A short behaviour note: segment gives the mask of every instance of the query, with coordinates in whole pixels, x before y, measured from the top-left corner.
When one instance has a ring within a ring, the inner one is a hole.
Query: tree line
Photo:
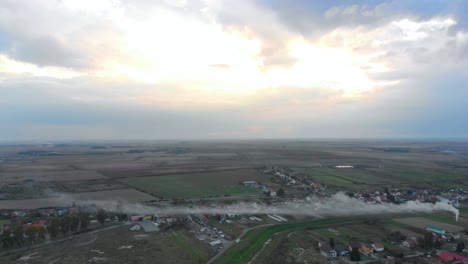
[[[81,213],[75,215],[69,214],[62,217],[55,217],[51,219],[46,226],[38,225],[32,225],[26,226],[22,225],[12,225],[8,228],[5,228],[0,236],[1,247],[7,250],[14,248],[19,248],[28,245],[32,245],[38,242],[44,241],[48,238],[53,239],[66,236],[75,233],[85,231],[90,223],[90,218],[88,213],[81,212]]]

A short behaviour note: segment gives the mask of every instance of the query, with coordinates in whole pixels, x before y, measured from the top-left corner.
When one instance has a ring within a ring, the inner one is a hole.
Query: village
[[[139,214],[129,214],[108,211],[92,206],[80,206],[45,208],[30,210],[1,210],[2,221],[1,238],[3,253],[16,248],[26,247],[61,238],[75,235],[106,226],[122,224],[127,225],[130,232],[164,232],[170,229],[182,228],[187,230],[198,240],[210,246],[216,255],[222,254],[228,247],[240,242],[245,231],[264,225],[272,225],[298,221],[297,217],[275,214],[240,215],[235,213],[221,214],[215,213],[218,209],[223,212],[232,208],[232,204],[219,201],[180,201],[176,202],[195,207],[212,208],[213,214],[168,215],[155,213]],[[357,235],[350,235],[353,231],[353,227],[335,229],[331,228],[320,230],[313,234],[315,251],[319,252],[322,257],[332,262],[340,262],[359,261],[363,263],[373,263],[377,261],[384,263],[398,263],[401,259],[422,258],[428,263],[468,263],[468,253],[465,247],[468,238],[467,229],[457,228],[453,225],[444,223],[437,225],[437,221],[428,221],[426,226],[408,222],[406,218],[391,223],[369,218],[366,228],[370,230],[385,225],[385,230],[374,240],[364,239]],[[299,199],[308,200],[311,196],[325,198],[334,194],[324,184],[312,181],[307,178],[289,174],[286,169],[276,168],[266,168],[262,171],[273,176],[283,183],[284,188],[276,189],[254,181],[243,181],[241,185],[259,189],[265,198],[257,201],[260,206],[272,206]],[[350,198],[357,199],[367,204],[386,203],[398,204],[417,200],[423,203],[445,202],[458,207],[468,199],[468,192],[455,189],[444,191],[390,189],[386,188],[382,190],[370,190],[359,192],[345,192]],[[399,228],[387,228],[388,224]],[[161,209],[170,205],[160,205]]]

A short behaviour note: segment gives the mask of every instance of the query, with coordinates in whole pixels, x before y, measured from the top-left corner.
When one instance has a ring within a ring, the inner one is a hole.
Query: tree
[[[330,246],[333,250],[335,247],[335,242],[333,238],[330,238],[329,243]]]
[[[285,193],[285,192],[281,187],[277,192],[277,196],[280,197],[284,197]]]
[[[434,247],[437,249],[441,249],[442,245],[441,241],[438,239],[434,242]]]
[[[45,227],[43,226],[39,226],[41,227],[38,227],[37,237],[42,240],[46,239],[45,238],[46,232],[47,232]]]
[[[25,233],[27,237],[28,242],[32,244],[36,241],[36,237],[37,231],[36,227],[32,226],[30,226],[26,229]]]
[[[59,233],[60,229],[60,220],[57,218],[53,218],[49,225],[47,229],[50,237],[52,239],[56,238]]]
[[[13,240],[11,231],[8,228],[6,231],[5,229],[1,235],[1,237],[2,245],[4,249],[9,249],[14,246],[13,245],[14,241]]]
[[[458,243],[457,244],[456,251],[460,253],[465,249],[465,245],[464,242],[460,242]]]
[[[424,235],[424,244],[423,248],[426,250],[431,250],[433,247],[433,242],[434,240],[432,232],[426,232]]]
[[[96,217],[98,222],[101,222],[99,223],[104,224],[105,220],[107,217],[107,212],[103,209],[99,209],[97,212]]]
[[[395,242],[400,242],[406,239],[406,237],[399,231],[393,231],[395,232],[391,232],[387,237],[388,240]]]
[[[361,259],[360,253],[358,247],[353,247],[351,252],[350,255],[350,260],[353,261],[360,261]]]
[[[22,247],[22,245],[24,241],[24,231],[23,226],[19,225],[17,225],[13,227],[13,237],[15,242],[17,243],[18,247]]]
[[[80,218],[78,216],[74,215],[71,218],[71,226],[70,228],[72,232],[76,232],[77,231],[80,224]]]
[[[71,215],[67,215],[61,218],[60,219],[60,232],[64,235],[68,234],[71,229],[72,224],[73,220],[72,216]]]
[[[80,224],[80,229],[81,231],[85,231],[90,222],[89,215],[88,213],[81,213],[79,214]]]

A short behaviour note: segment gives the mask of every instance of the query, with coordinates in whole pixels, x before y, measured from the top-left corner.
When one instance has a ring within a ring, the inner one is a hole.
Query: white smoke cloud
[[[438,202],[434,204],[430,203],[422,203],[418,201],[409,201],[403,204],[379,203],[373,204],[369,204],[357,199],[349,197],[342,192],[339,192],[326,199],[313,198],[308,201],[285,202],[280,204],[270,205],[261,204],[253,202],[244,202],[225,205],[218,204],[202,206],[198,205],[194,206],[151,206],[140,204],[134,204],[121,201],[89,201],[91,200],[74,201],[69,196],[63,195],[59,198],[70,202],[74,202],[78,205],[94,205],[109,211],[116,211],[131,214],[158,214],[173,215],[196,214],[225,214],[248,215],[256,215],[277,214],[295,216],[305,216],[318,217],[368,215],[374,215],[394,213],[430,213],[434,212],[445,211],[454,213],[456,220],[458,220],[459,211],[451,205],[446,203]]]

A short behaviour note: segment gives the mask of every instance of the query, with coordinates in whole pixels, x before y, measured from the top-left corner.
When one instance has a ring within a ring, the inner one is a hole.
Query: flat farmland
[[[387,184],[396,184],[397,182],[390,177],[379,176],[374,173],[361,168],[345,168],[341,169],[329,167],[317,167],[315,168],[293,168],[294,171],[305,175],[311,178],[328,185],[342,188],[353,189],[357,189],[368,188],[368,185]]]
[[[58,161],[54,164],[40,163],[27,161],[29,162],[21,161],[12,161],[14,162],[9,161],[11,162],[6,162],[0,163],[0,172],[24,172],[47,171],[60,171],[69,170],[72,168],[67,164],[60,164]]]
[[[74,170],[64,171],[56,170],[52,171],[42,170],[34,170],[36,171],[14,172],[0,172],[0,178],[4,183],[13,182],[18,182],[30,179],[36,182],[66,181],[86,180],[99,179],[106,179],[106,177],[96,171],[92,170]]]
[[[17,261],[14,263],[33,263],[38,264],[61,263],[73,264],[94,263],[113,263],[117,264],[140,263],[205,263],[214,254],[214,250],[206,243],[197,240],[188,231],[181,229],[173,230],[166,232],[156,232],[146,233],[143,231],[130,231],[130,226],[125,225],[118,227],[106,230],[92,234],[86,233],[80,236],[75,236],[58,243],[53,243],[39,248],[27,250],[23,255],[26,259]],[[0,259],[0,263],[10,263],[11,255]]]
[[[153,176],[162,176],[171,174],[171,175],[196,173],[235,170],[250,169],[257,168],[252,166],[222,166],[222,164],[214,165],[205,165],[191,165],[169,166],[160,166],[156,169],[142,170],[114,170],[100,171],[100,173],[110,178],[115,179],[136,177]]]
[[[457,225],[449,224],[423,217],[410,217],[412,218],[407,218],[395,219],[395,221],[399,222],[406,225],[422,229],[424,229],[428,226],[437,226],[446,230],[450,232],[458,232],[463,230],[463,227]]]
[[[146,193],[133,189],[121,189],[117,190],[113,190],[94,192],[87,192],[71,194],[67,194],[66,196],[60,196],[52,198],[25,199],[19,200],[0,200],[0,209],[30,209],[43,207],[70,206],[75,201],[78,205],[80,202],[105,201],[115,201],[120,200],[135,203],[147,201],[156,199],[156,198]]]
[[[264,174],[256,170],[251,169],[247,170],[241,170],[195,173],[145,177],[119,179],[123,182],[138,189],[158,197],[165,198],[188,198],[232,195],[258,193],[258,189],[241,186],[240,182],[251,180],[259,182],[264,182],[268,181],[270,176]]]

